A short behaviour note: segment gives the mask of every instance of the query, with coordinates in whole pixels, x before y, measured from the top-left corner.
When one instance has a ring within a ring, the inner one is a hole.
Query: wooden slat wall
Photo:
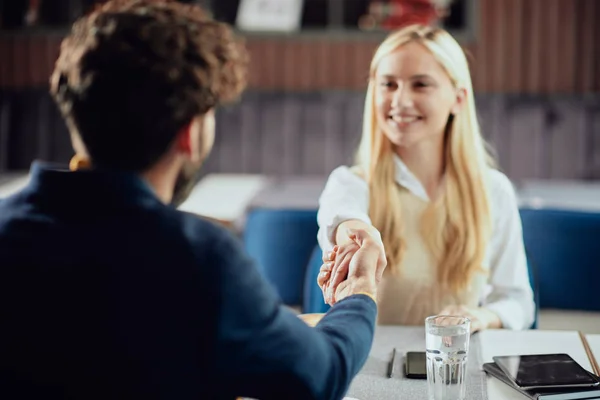
[[[54,34],[48,35],[34,34],[36,35],[0,35],[0,87],[38,87],[47,85],[57,57],[58,57],[60,45],[62,37]]]
[[[472,55],[473,78],[476,91],[486,93],[542,94],[561,93],[581,93],[600,92],[600,23],[600,0],[479,0],[479,29],[475,42],[464,45]],[[252,58],[250,87],[256,89],[306,91],[340,89],[364,89],[371,57],[378,43],[363,39],[291,37],[249,38],[247,42]],[[2,35],[0,39],[0,86],[20,87],[45,85],[58,51],[60,36],[24,35]]]

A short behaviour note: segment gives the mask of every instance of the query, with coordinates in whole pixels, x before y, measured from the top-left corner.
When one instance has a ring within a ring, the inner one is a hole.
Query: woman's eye
[[[393,82],[389,81],[387,82],[381,82],[380,86],[387,88],[394,88],[396,84]]]

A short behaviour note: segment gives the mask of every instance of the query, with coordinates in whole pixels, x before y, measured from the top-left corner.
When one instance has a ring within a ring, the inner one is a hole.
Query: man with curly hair
[[[247,52],[228,26],[213,20],[198,7],[165,0],[111,0],[78,21],[63,42],[51,81],[51,92],[67,123],[76,155],[67,170],[39,162],[33,164],[29,186],[0,203],[0,399],[230,399],[241,396],[263,399],[340,399],[368,356],[376,318],[375,289],[383,271],[377,246],[364,231],[356,231],[353,236],[361,247],[352,260],[348,278],[336,291],[337,303],[315,328],[311,328],[282,306],[270,286],[264,282],[236,239],[223,228],[175,208],[184,199],[214,139],[214,108],[238,97],[246,84]]]

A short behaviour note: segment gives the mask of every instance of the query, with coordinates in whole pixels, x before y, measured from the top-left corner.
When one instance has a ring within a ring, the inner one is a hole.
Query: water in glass
[[[470,334],[470,322],[467,318],[447,316],[438,316],[426,318],[426,342],[427,364],[428,396],[430,400],[465,400],[465,383]]]

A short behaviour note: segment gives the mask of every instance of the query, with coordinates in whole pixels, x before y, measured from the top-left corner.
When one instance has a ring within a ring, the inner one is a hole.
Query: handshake
[[[375,299],[377,295],[377,288],[387,264],[387,261],[381,240],[371,232],[365,229],[359,229],[347,228],[348,241],[334,247],[332,251],[323,255],[323,264],[320,270],[317,281],[322,291],[326,304],[333,305],[346,297],[354,294],[363,293],[371,294]]]

